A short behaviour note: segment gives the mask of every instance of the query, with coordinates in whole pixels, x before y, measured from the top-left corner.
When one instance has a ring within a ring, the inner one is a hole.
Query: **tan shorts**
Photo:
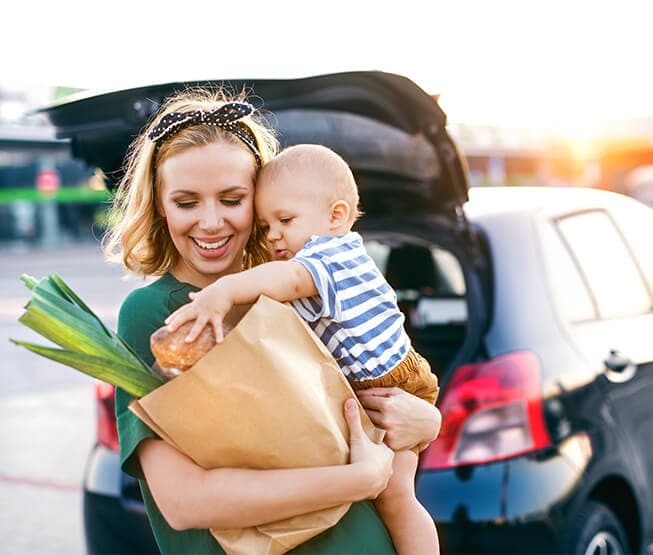
[[[354,391],[376,387],[398,387],[432,404],[437,400],[439,389],[437,377],[432,373],[429,362],[411,347],[407,355],[399,364],[388,373],[380,377],[367,380],[355,381],[350,382]],[[413,447],[412,451],[419,457],[419,447]]]
[[[438,378],[432,373],[429,362],[411,347],[407,355],[399,364],[388,373],[377,378],[351,382],[352,388],[358,390],[376,387],[398,387],[427,401],[433,405],[437,399],[439,391]]]

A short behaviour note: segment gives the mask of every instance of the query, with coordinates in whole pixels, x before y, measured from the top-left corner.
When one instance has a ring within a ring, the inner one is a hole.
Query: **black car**
[[[446,118],[435,99],[405,77],[374,71],[345,73],[286,80],[241,80],[167,84],[75,98],[45,109],[60,138],[70,138],[74,155],[99,168],[115,183],[128,145],[167,95],[188,85],[227,85],[234,90],[248,89],[278,132],[282,144],[322,143],[339,152],[351,164],[360,187],[364,216],[357,225],[369,252],[394,287],[415,347],[429,359],[443,386],[438,404],[443,416],[442,434],[422,455],[417,481],[417,494],[438,525],[443,553],[536,553],[613,554],[653,552],[653,317],[653,210],[619,194],[582,188],[468,187],[465,159],[446,130]],[[155,550],[135,482],[120,472],[111,387],[98,385],[98,443],[90,455],[86,473],[84,514],[89,552],[146,552]]]

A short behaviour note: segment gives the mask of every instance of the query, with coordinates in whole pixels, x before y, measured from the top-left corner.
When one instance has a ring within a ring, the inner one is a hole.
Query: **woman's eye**
[[[232,199],[222,199],[222,203],[226,206],[233,207],[233,206],[237,206],[241,204],[242,200],[241,198],[236,198]]]
[[[175,201],[175,205],[179,208],[184,209],[192,208],[196,205],[196,201]]]

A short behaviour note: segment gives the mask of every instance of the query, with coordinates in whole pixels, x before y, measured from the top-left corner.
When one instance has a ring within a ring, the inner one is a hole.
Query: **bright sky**
[[[378,69],[407,75],[431,93],[438,93],[451,121],[516,125],[554,125],[584,133],[605,120],[633,116],[653,116],[653,85],[651,29],[653,2],[621,0],[611,2],[575,0],[425,0],[331,0],[327,1],[295,0],[180,1],[156,0],[59,1],[11,0],[3,4],[0,31],[0,86],[55,84],[100,89],[192,79],[243,77],[281,77],[358,69]]]

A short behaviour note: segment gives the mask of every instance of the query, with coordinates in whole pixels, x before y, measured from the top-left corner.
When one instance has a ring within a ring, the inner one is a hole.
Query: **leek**
[[[20,278],[31,292],[31,297],[18,321],[59,347],[49,347],[11,338],[13,343],[39,355],[73,368],[92,377],[123,389],[135,397],[140,398],[162,384],[163,380],[152,372],[145,362],[114,332],[108,328],[86,304],[56,273],[38,280],[32,276],[24,275]]]

